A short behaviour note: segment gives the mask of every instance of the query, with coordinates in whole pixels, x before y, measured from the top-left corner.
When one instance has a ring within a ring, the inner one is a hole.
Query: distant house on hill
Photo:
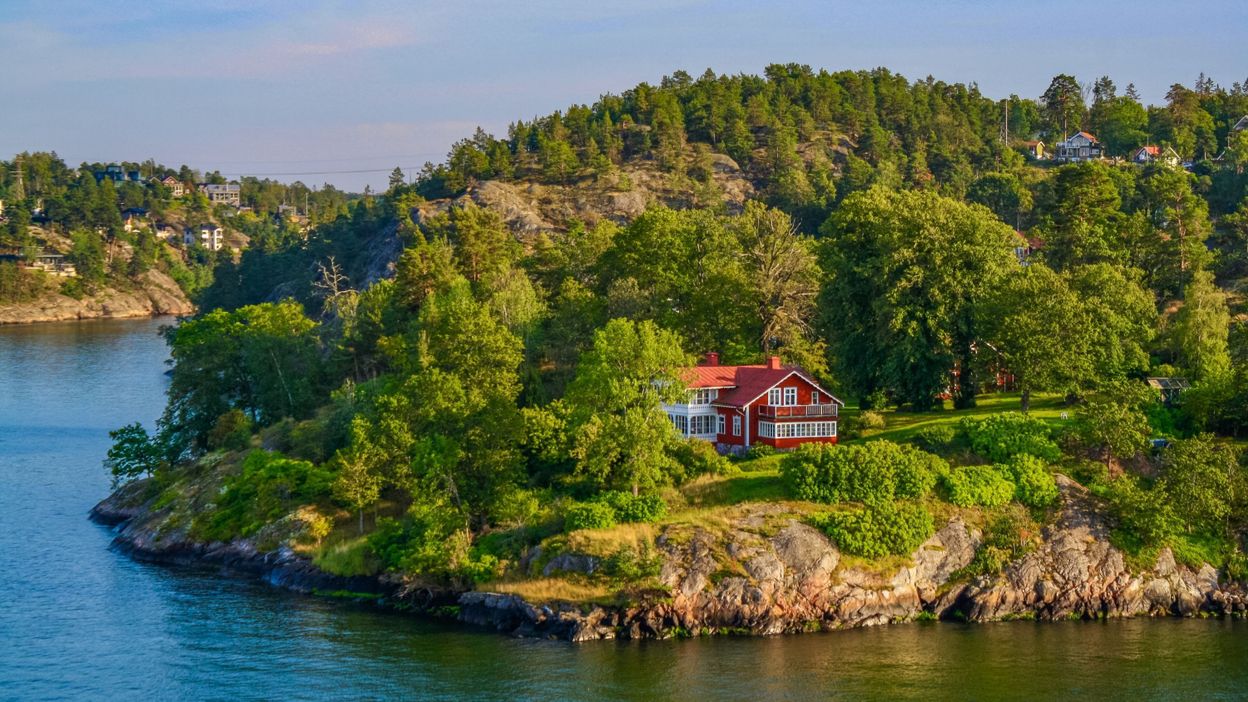
[[[185,187],[183,183],[175,177],[171,175],[157,181],[162,185],[170,190],[171,195],[174,197],[182,197],[185,193]]]
[[[1047,158],[1044,141],[1036,140],[1022,141],[1020,145],[1026,155],[1036,160],[1042,160]]]
[[[183,240],[186,247],[198,245],[212,251],[219,251],[224,245],[224,232],[222,227],[214,224],[202,224],[185,230]]]
[[[145,227],[148,213],[147,209],[136,207],[124,209],[121,213],[124,231],[131,232]]]
[[[1248,130],[1248,115],[1245,115],[1238,120],[1230,129],[1230,133],[1233,133]]]
[[[1178,155],[1172,148],[1168,146],[1164,148],[1154,145],[1147,145],[1139,148],[1132,154],[1131,159],[1133,162],[1141,165],[1158,162],[1171,166],[1177,166],[1181,163]]]
[[[126,171],[122,166],[115,164],[110,164],[103,170],[94,172],[93,174],[97,182],[101,182],[105,179],[111,180],[115,183],[122,183],[128,181],[139,183],[143,181],[139,170]]]
[[[166,223],[158,222],[154,227],[154,232],[157,239],[163,241],[174,240],[177,236],[177,230],[172,226]]]
[[[779,357],[771,356],[764,365],[720,366],[718,353],[709,353],[700,365],[683,370],[682,377],[688,388],[685,402],[663,406],[676,429],[685,436],[705,439],[724,452],[740,452],[757,443],[783,449],[807,443],[836,443],[839,409],[844,403],[825,390],[800,367],[781,365]]]
[[[1078,162],[1101,159],[1104,152],[1100,142],[1095,136],[1085,131],[1079,131],[1063,141],[1058,143],[1056,147],[1056,159],[1060,162]]]
[[[241,187],[238,183],[216,184],[203,183],[199,187],[200,191],[204,193],[213,204],[226,204],[238,207],[241,203]]]

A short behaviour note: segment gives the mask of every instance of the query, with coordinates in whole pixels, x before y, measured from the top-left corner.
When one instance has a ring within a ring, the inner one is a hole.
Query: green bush
[[[634,583],[651,578],[656,578],[660,575],[662,563],[662,557],[647,545],[644,545],[640,552],[630,547],[623,547],[604,558],[601,564],[600,573],[610,579],[622,583]]]
[[[824,514],[812,518],[812,523],[826,533],[843,552],[868,558],[878,558],[889,555],[907,555],[914,551],[934,533],[934,522],[929,512],[920,505],[911,503],[875,502],[857,510]]]
[[[937,473],[948,467],[944,460],[908,445],[901,445],[887,441],[875,441],[849,446],[825,444],[806,444],[785,456],[780,463],[781,478],[791,494],[800,499],[830,503],[849,501],[882,501],[902,497],[918,498],[926,495],[934,486]]]
[[[330,471],[306,461],[290,459],[278,453],[254,449],[246,457],[239,473],[226,479],[216,509],[204,515],[208,523],[202,525],[202,536],[210,540],[227,540],[234,537],[251,535],[264,526],[287,514],[300,505],[313,503],[329,496],[334,476]]]
[[[1059,493],[1055,480],[1044,461],[1027,454],[1020,454],[1008,463],[996,466],[998,470],[1010,476],[1016,487],[1015,498],[1022,504],[1030,507],[1041,508],[1050,506],[1057,500]]]
[[[959,426],[975,453],[995,463],[1004,463],[1019,454],[1029,454],[1053,464],[1061,458],[1061,450],[1052,438],[1049,426],[1041,419],[1015,412],[1007,412],[988,416],[982,419],[963,418]]]
[[[695,438],[684,441],[678,442],[672,450],[672,456],[683,468],[683,479],[688,479],[706,474],[723,475],[732,472],[734,468],[726,457],[720,454],[711,443],[705,440]]]
[[[886,421],[884,415],[878,411],[868,410],[863,410],[857,416],[855,423],[855,427],[859,432],[874,431],[878,431],[886,428]]]
[[[953,444],[956,438],[956,431],[954,427],[948,424],[938,424],[925,427],[917,431],[914,437],[914,441],[920,448],[935,453],[940,453],[948,450]]]
[[[765,444],[755,444],[748,449],[745,453],[745,459],[756,459],[774,455],[778,452],[775,447]]]
[[[1125,475],[1107,482],[1098,489],[1098,494],[1109,502],[1111,515],[1117,520],[1118,535],[1133,545],[1158,545],[1183,530],[1184,526],[1176,515],[1163,489],[1148,486],[1133,477]]]
[[[974,576],[1001,573],[1010,563],[1023,557],[1034,545],[1034,529],[1022,510],[1015,507],[991,521],[983,531],[983,539],[970,564],[960,571],[959,576]]]
[[[610,506],[615,520],[622,523],[649,522],[657,522],[665,516],[667,511],[667,504],[658,494],[643,494],[635,496],[628,492],[620,491],[608,491],[599,496],[598,501]]]
[[[564,516],[564,523],[565,531],[573,531],[583,529],[599,529],[613,527],[616,523],[616,517],[614,509],[608,504],[599,502],[572,503],[566,510]]]
[[[252,423],[249,417],[240,409],[232,409],[219,416],[207,439],[209,448],[236,451],[246,447],[252,434]]]
[[[994,507],[1004,505],[1011,501],[1015,493],[1015,485],[998,470],[990,466],[967,466],[948,470],[940,476],[949,499],[953,504],[964,507],[977,506]]]
[[[385,570],[413,574],[449,581],[460,586],[470,583],[482,582],[496,578],[501,574],[501,561],[482,544],[474,544],[462,520],[448,504],[431,504],[415,503],[402,520],[383,518],[378,521],[377,528],[368,537],[369,546]]]

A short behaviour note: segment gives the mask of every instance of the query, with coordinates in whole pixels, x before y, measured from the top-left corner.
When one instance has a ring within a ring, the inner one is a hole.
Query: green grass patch
[[[378,573],[381,565],[369,545],[367,536],[357,536],[352,538],[325,545],[314,555],[313,564],[318,568],[334,575],[345,576],[372,575]]]
[[[926,427],[942,425],[955,425],[964,417],[983,417],[1008,411],[1021,411],[1021,398],[1019,393],[981,394],[977,399],[977,406],[969,409],[953,409],[950,401],[944,402],[941,408],[926,412],[901,411],[894,409],[880,411],[885,421],[885,429],[873,430],[869,437],[845,441],[867,441],[885,439],[900,442],[911,441],[919,431]],[[1072,412],[1064,404],[1063,396],[1056,394],[1032,394],[1030,415],[1042,419],[1054,427],[1062,426],[1066,423],[1061,418],[1062,412]],[[841,413],[842,424],[850,427],[860,411],[855,407],[845,407]]]

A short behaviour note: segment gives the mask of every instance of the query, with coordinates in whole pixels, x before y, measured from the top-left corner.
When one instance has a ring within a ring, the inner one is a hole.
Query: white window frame
[[[775,423],[771,422],[760,421],[758,424],[758,432],[757,434],[759,438],[764,438],[775,439],[776,427]]]
[[[717,434],[721,435],[726,433],[726,422],[725,417],[721,414],[717,414]]]
[[[781,405],[782,397],[782,392],[781,388],[770,388],[767,393],[768,401],[768,405],[775,406]]]
[[[742,430],[742,417],[739,415],[733,415],[733,436],[741,436]]]
[[[798,389],[795,387],[786,387],[782,389],[783,391],[783,402],[784,406],[796,406],[798,403]]]

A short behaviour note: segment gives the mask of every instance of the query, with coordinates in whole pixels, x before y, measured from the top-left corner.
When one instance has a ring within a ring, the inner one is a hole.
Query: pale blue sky
[[[915,80],[929,74],[946,81],[975,82],[989,96],[1038,96],[1055,73],[1072,72],[1083,82],[1108,73],[1122,88],[1134,81],[1146,101],[1159,102],[1172,82],[1191,84],[1201,70],[1223,85],[1248,80],[1248,1],[1156,1],[917,0],[763,3],[676,0],[487,2],[284,1],[218,0],[211,2],[0,0],[0,155],[25,150],[57,150],[68,162],[154,159],[237,175],[414,167],[443,158],[450,143],[480,126],[500,135],[515,118],[527,118],[660,78],[673,70],[759,73],[767,63],[792,61],[832,70],[885,66]],[[330,182],[349,188],[385,185],[386,173],[303,175],[305,183]]]

